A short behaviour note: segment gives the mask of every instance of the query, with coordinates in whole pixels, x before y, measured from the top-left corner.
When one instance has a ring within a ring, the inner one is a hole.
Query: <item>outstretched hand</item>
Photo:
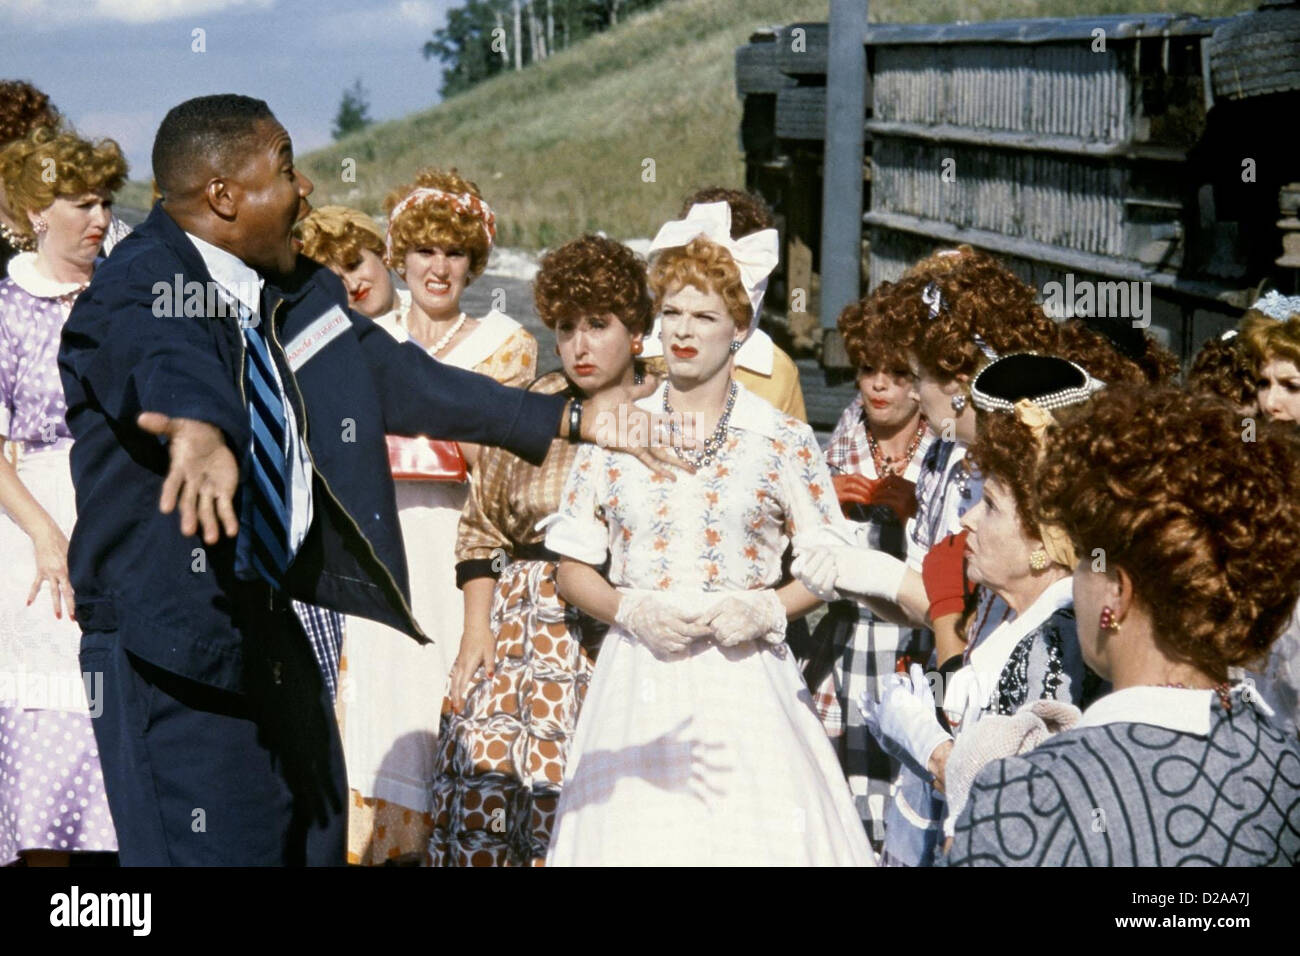
[[[170,466],[160,494],[159,511],[168,515],[179,505],[182,535],[194,535],[201,526],[203,542],[210,545],[217,543],[223,530],[228,537],[238,536],[239,524],[232,502],[240,480],[238,463],[219,428],[203,421],[171,417],[157,412],[142,412],[137,419],[137,425],[144,431],[168,439]]]
[[[581,439],[612,450],[625,452],[634,456],[654,472],[670,480],[676,480],[676,469],[692,473],[694,469],[675,455],[660,422],[649,412],[633,403],[652,394],[658,386],[658,379],[648,375],[646,383],[625,388],[611,388],[587,400],[582,414]]]

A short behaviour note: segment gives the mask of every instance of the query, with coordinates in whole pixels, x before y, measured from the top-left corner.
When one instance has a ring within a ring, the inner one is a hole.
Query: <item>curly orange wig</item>
[[[1097,393],[1086,406],[1087,414],[1048,434],[1045,458],[1037,473],[1039,509],[1043,517],[1063,525],[1083,559],[1102,548],[1108,568],[1122,568],[1131,579],[1136,596],[1151,613],[1158,641],[1173,658],[1193,663],[1210,675],[1224,675],[1228,666],[1256,663],[1285,626],[1300,593],[1300,450],[1289,427],[1262,426],[1251,443],[1243,440],[1236,415],[1224,406],[1176,388],[1122,386]]]
[[[1292,314],[1282,322],[1255,310],[1248,310],[1241,325],[1241,336],[1256,364],[1256,375],[1260,366],[1272,359],[1290,360],[1300,368],[1300,314]]]
[[[976,334],[1000,356],[1020,352],[1055,353],[1059,330],[1036,303],[1034,290],[992,257],[981,251],[962,252],[948,271],[933,274],[931,279],[941,294],[942,306],[936,318],[924,320],[911,348],[922,370],[940,380],[950,380],[960,375],[974,375],[988,360],[974,341]]]
[[[884,282],[862,299],[845,307],[836,321],[850,359],[857,368],[871,367],[905,375],[909,370],[907,351],[929,310],[920,297],[929,280],[923,277],[904,277],[896,283]]]
[[[117,143],[108,139],[91,142],[68,132],[42,126],[34,129],[24,138],[8,145],[0,153],[0,177],[3,181],[8,204],[27,235],[32,235],[27,215],[48,208],[57,198],[78,197],[93,192],[115,193],[126,182],[127,164]]]
[[[685,218],[693,205],[720,202],[728,203],[731,213],[731,238],[735,240],[762,230],[775,227],[775,218],[769,206],[760,196],[742,190],[713,186],[698,190],[685,200],[678,218]]]
[[[1187,387],[1190,393],[1223,398],[1234,407],[1249,406],[1256,400],[1256,362],[1242,336],[1238,335],[1225,340],[1217,337],[1209,339],[1196,354],[1187,377]]]
[[[738,329],[748,329],[753,316],[751,304],[743,285],[738,266],[725,248],[703,237],[697,237],[685,246],[665,249],[658,253],[650,265],[648,277],[656,311],[661,309],[665,297],[688,285],[703,291],[721,295]]]
[[[346,269],[353,267],[360,261],[361,250],[365,249],[382,258],[384,254],[384,238],[380,228],[371,217],[359,210],[339,205],[327,205],[315,209],[295,227],[302,242],[302,254],[323,265]]]
[[[955,247],[942,248],[919,260],[905,271],[903,278],[926,276],[932,278],[937,275],[948,273],[968,263],[976,252],[969,244],[961,244]]]
[[[24,138],[36,127],[57,127],[61,120],[60,115],[50,102],[47,95],[29,83],[22,81],[0,81],[0,145]]]
[[[631,333],[648,331],[653,315],[644,262],[629,248],[613,240],[595,235],[585,235],[543,255],[533,286],[535,303],[539,316],[548,328],[554,330],[560,321],[613,313]]]
[[[468,194],[481,200],[482,195],[477,185],[461,177],[457,171],[426,168],[417,173],[414,183],[394,189],[385,200],[385,211],[390,214],[389,232],[392,248],[387,264],[401,275],[405,276],[405,256],[409,251],[433,245],[464,250],[469,257],[471,277],[478,277],[486,267],[492,243],[485,231],[483,219],[471,213],[461,212],[444,203],[429,201],[417,202],[405,208],[393,222],[390,215],[398,203],[417,188],[431,188],[454,194]]]

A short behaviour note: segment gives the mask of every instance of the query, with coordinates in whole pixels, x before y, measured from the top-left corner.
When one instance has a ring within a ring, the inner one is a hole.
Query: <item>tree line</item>
[[[469,0],[448,12],[446,25],[435,30],[422,49],[425,58],[441,60],[443,66],[441,94],[445,99],[499,73],[525,68],[593,34],[612,28],[631,12],[656,6],[665,0]]]

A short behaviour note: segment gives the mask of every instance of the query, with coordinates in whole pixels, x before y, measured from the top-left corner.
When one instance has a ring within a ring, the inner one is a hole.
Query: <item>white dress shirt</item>
[[[288,463],[291,480],[289,538],[287,555],[290,562],[305,538],[313,516],[311,488],[312,468],[305,442],[300,439],[295,416],[288,400],[278,366],[273,361],[272,366],[285,412],[286,426],[284,454]],[[255,271],[236,256],[187,232],[189,238],[203,259],[211,277],[226,294],[248,309],[253,316],[260,316],[260,303],[263,280]]]

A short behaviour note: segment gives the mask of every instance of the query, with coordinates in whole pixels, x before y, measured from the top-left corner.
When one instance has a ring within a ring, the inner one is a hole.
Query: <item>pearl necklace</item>
[[[468,319],[467,313],[462,312],[457,320],[448,331],[428,350],[430,355],[436,357],[452,340],[460,330]]]
[[[708,466],[716,455],[725,439],[727,429],[738,391],[737,383],[731,381],[725,408],[713,432],[705,442],[703,451],[699,453],[687,451],[676,442],[672,443],[673,450],[680,458],[698,469]],[[669,430],[671,436],[678,436],[679,429],[674,417],[674,412],[668,399],[669,382],[665,380],[663,399],[664,408],[669,418]]]

